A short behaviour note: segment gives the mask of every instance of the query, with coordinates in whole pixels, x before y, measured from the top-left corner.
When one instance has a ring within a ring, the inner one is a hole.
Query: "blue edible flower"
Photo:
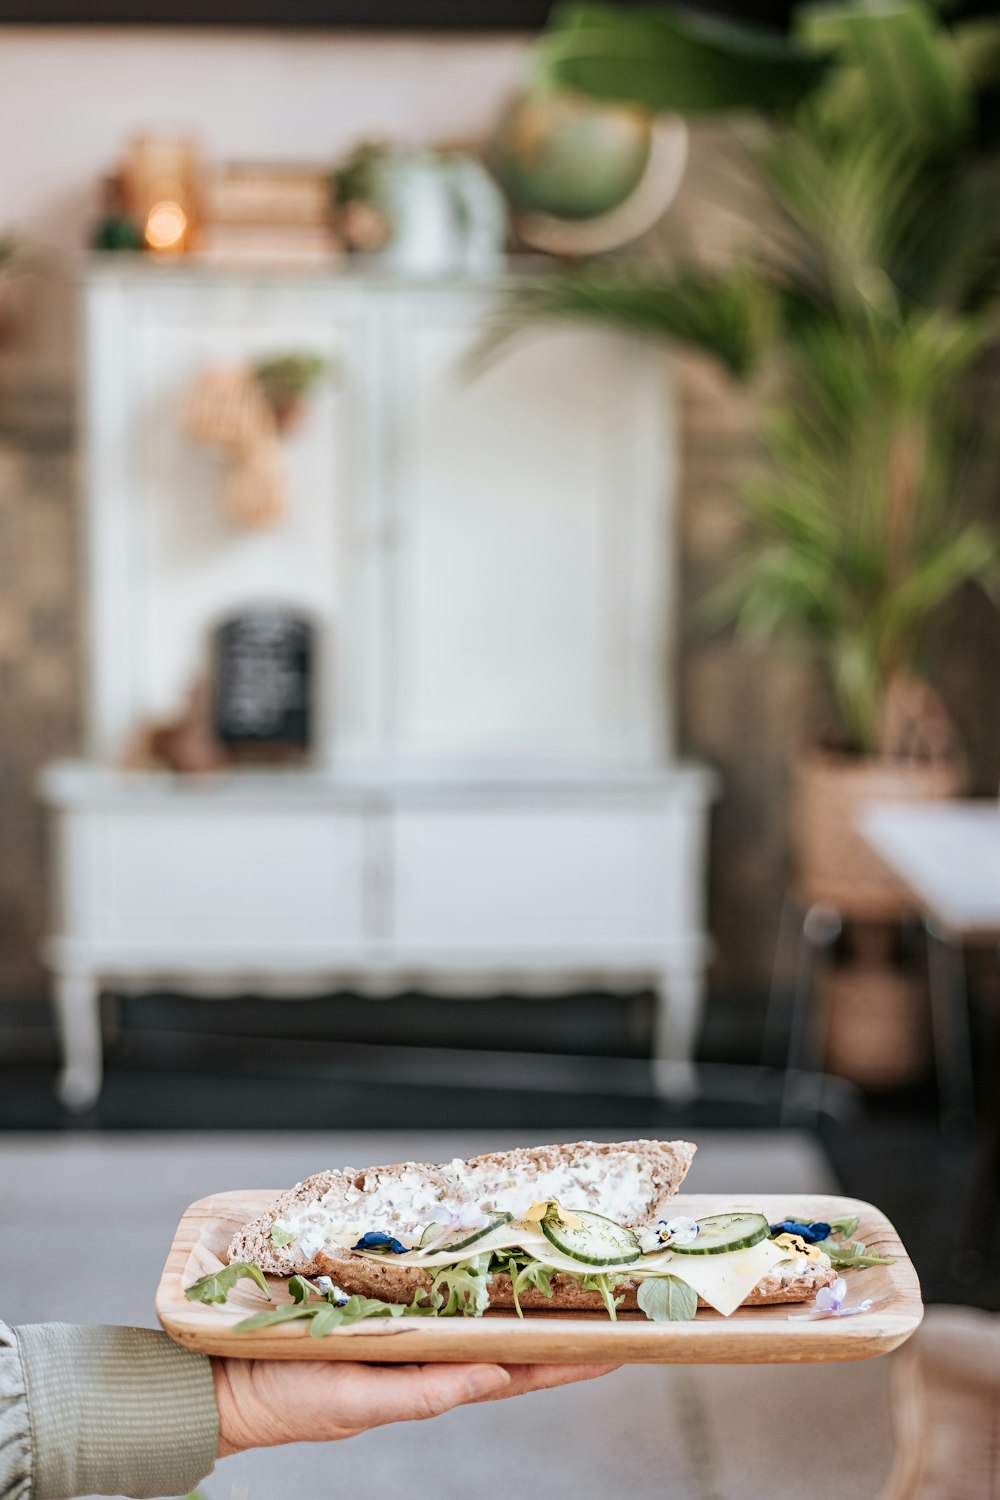
[[[782,1233],[789,1233],[797,1235],[807,1244],[815,1244],[829,1237],[831,1233],[831,1224],[817,1221],[808,1224],[801,1222],[787,1219],[769,1226],[771,1238]]]
[[[354,1250],[379,1250],[397,1254],[407,1253],[409,1248],[403,1244],[396,1238],[382,1231],[370,1231],[365,1233],[357,1243],[350,1248]]]

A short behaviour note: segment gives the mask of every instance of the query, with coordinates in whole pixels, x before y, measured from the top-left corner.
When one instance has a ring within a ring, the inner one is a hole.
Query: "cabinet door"
[[[402,300],[392,316],[397,421],[388,476],[395,548],[386,581],[394,753],[418,761],[636,763],[656,762],[668,749],[666,585],[669,573],[670,416],[662,356],[632,341],[589,329],[545,330],[515,344],[480,374],[469,374],[465,356],[482,335],[487,306],[481,299],[428,293]]]
[[[517,956],[548,954],[568,965],[595,955],[611,959],[639,948],[649,952],[700,929],[702,883],[701,818],[683,806],[568,805],[558,808],[513,804],[507,807],[437,807],[397,813],[394,831],[395,942],[402,951],[438,950]]]
[[[333,671],[334,621],[353,611],[346,599],[354,542],[346,527],[347,505],[363,487],[358,406],[366,379],[365,314],[357,299],[308,278],[207,276],[178,271],[160,276],[102,273],[86,292],[86,362],[89,603],[92,619],[91,752],[115,758],[141,718],[171,717],[182,708],[196,675],[204,671],[207,635],[221,616],[252,603],[275,603],[297,607],[314,621],[320,637],[321,680],[317,682],[318,742],[329,735],[333,683],[343,675]],[[300,424],[282,438],[278,462],[285,476],[289,508],[281,524],[257,529],[236,525],[226,514],[222,491],[233,454],[190,437],[185,414],[196,380],[205,369],[237,367],[288,351],[315,353],[327,366]],[[345,734],[351,733],[355,699],[347,697],[337,717]]]

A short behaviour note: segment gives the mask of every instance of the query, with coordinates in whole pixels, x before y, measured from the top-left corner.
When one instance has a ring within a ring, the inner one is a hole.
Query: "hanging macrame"
[[[253,369],[248,369],[208,370],[199,377],[187,407],[186,424],[190,436],[205,442],[220,445],[231,450],[231,465],[224,484],[224,504],[232,523],[251,529],[276,525],[286,516],[288,505],[287,480],[281,460],[277,419]]]

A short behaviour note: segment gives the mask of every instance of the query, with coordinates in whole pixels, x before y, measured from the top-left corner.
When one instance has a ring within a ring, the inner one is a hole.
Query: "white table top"
[[[914,896],[926,913],[957,935],[1000,935],[1000,804],[992,800],[948,802],[873,802],[866,805],[857,822],[862,836]]]

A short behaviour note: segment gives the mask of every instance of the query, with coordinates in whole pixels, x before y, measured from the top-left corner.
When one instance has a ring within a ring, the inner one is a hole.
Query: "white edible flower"
[[[645,1254],[651,1253],[664,1247],[659,1228],[648,1228],[639,1232],[638,1237],[641,1250]]]
[[[663,1238],[670,1243],[681,1245],[691,1244],[697,1237],[700,1231],[700,1227],[694,1219],[687,1216],[678,1216],[666,1221],[660,1221],[663,1228]]]
[[[476,1229],[489,1227],[492,1218],[474,1203],[462,1205],[456,1216],[456,1225],[466,1229]]]
[[[335,1284],[329,1276],[325,1275],[315,1277],[315,1286],[326,1296],[332,1298],[334,1305],[341,1306],[347,1303],[349,1299],[348,1294]]]

